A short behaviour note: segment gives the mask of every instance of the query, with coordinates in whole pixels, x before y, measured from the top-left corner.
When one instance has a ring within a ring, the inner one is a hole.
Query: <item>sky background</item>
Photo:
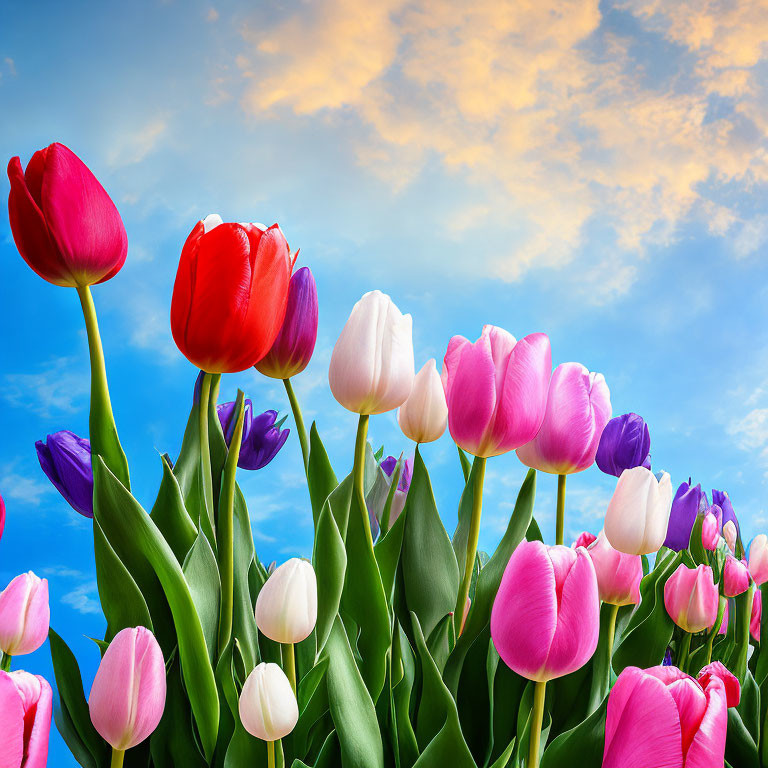
[[[550,334],[554,364],[574,360],[606,375],[615,414],[635,410],[651,425],[653,469],[670,471],[674,486],[686,479],[729,491],[747,539],[768,526],[765,496],[768,467],[768,141],[768,2],[541,0],[508,4],[502,0],[340,0],[241,2],[24,3],[6,0],[0,30],[0,159],[23,158],[55,140],[67,144],[88,164],[117,203],[129,236],[128,260],[116,279],[94,288],[117,423],[139,500],[149,509],[161,478],[160,452],[178,453],[196,372],[174,347],[169,326],[170,297],[181,245],[196,221],[213,211],[232,221],[279,222],[302,265],[312,266],[320,294],[320,325],[315,359],[295,383],[307,418],[316,420],[339,477],[350,469],[356,418],[334,402],[326,385],[329,354],[354,302],[367,290],[382,289],[413,317],[416,365],[441,357],[452,334],[477,338],[484,323],[500,325],[518,337],[540,330]],[[99,655],[91,638],[105,631],[94,580],[91,525],[61,499],[39,469],[33,442],[63,428],[87,435],[89,371],[86,340],[76,292],[44,283],[17,256],[5,213],[0,218],[0,486],[9,516],[0,548],[0,587],[30,568],[50,581],[52,624],[78,655],[88,691]],[[239,474],[251,514],[257,551],[264,562],[311,554],[312,527],[298,444],[293,434],[275,461],[263,471]],[[505,526],[525,471],[513,454],[489,461],[480,546],[491,551]],[[615,481],[594,468],[569,479],[566,533],[571,540],[584,528],[597,532]],[[424,449],[442,515],[452,532],[462,483],[455,449],[448,435]],[[258,409],[288,409],[282,386],[253,372],[223,377],[223,400],[242,387]],[[390,414],[373,418],[370,437],[392,454],[413,451]],[[554,527],[554,478],[540,474],[536,516],[551,541]],[[48,646],[17,664],[52,679]],[[50,765],[75,766],[60,739],[53,735]]]

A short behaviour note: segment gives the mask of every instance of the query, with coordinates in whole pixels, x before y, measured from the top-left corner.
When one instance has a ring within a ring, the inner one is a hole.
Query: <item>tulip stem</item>
[[[285,643],[283,646],[283,661],[286,675],[288,678],[295,696],[297,692],[296,670],[295,655],[295,647],[294,643]]]
[[[92,452],[102,456],[106,465],[129,491],[130,485],[128,463],[117,433],[108,387],[104,355],[93,297],[89,286],[78,286],[77,290],[81,305],[86,328],[89,349],[91,373],[91,392],[89,422],[89,434]]]
[[[218,636],[218,651],[220,657],[231,637],[233,619],[234,561],[234,503],[236,484],[236,474],[242,440],[244,417],[244,394],[242,390],[238,390],[234,411],[235,424],[223,471],[218,522],[218,555],[221,578],[221,606]]]
[[[268,764],[268,768],[275,768],[276,764],[275,759],[275,741],[268,741],[267,744]]]
[[[608,624],[607,653],[607,679],[608,691],[610,688],[610,680],[612,665],[612,654],[614,645],[616,624],[619,609],[619,605],[612,604],[610,610]]]
[[[680,650],[678,656],[678,667],[682,672],[686,672],[687,669],[692,635],[688,632],[684,631],[682,640],[680,646]]]
[[[463,577],[461,583],[455,610],[455,626],[457,634],[460,634],[466,608],[466,604],[469,593],[478,545],[482,510],[482,499],[486,462],[486,458],[477,457],[475,461],[472,512],[466,552],[466,557]]]
[[[0,670],[6,672],[10,672],[11,666],[12,656],[6,652],[2,652],[2,656],[0,658]]]
[[[370,549],[373,552],[373,540],[367,508],[364,487],[364,479],[365,461],[369,416],[365,414],[360,414],[355,446],[353,470],[353,481],[354,491],[357,495],[362,517],[362,523]]]
[[[556,519],[556,544],[561,546],[564,542],[565,506],[566,478],[566,474],[560,474],[558,477],[557,500]]]
[[[309,462],[309,447],[307,435],[302,413],[291,382],[290,378],[285,378],[283,381],[293,414],[302,453],[305,469],[305,473],[308,472]]]
[[[121,750],[113,748],[112,750],[111,763],[111,768],[122,768],[124,762],[125,750]]]
[[[535,683],[533,708],[531,716],[531,723],[529,739],[529,758],[527,768],[538,768],[539,764],[540,738],[544,712],[546,681],[539,681]]]
[[[722,625],[727,599],[722,595],[719,596],[718,614],[715,622],[707,638],[706,645],[706,657],[705,666],[711,662],[713,643]]]
[[[212,475],[209,435],[209,407],[211,388],[211,374],[204,372],[201,385],[198,420],[198,425],[200,445],[201,477],[206,514],[210,523],[211,532],[213,530],[214,508],[213,496]],[[215,541],[211,541],[212,546]]]

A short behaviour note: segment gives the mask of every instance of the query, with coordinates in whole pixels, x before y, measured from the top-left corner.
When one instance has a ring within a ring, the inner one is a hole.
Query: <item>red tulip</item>
[[[286,310],[293,259],[286,241],[277,223],[268,228],[255,224],[223,223],[218,215],[212,214],[195,226],[183,247],[175,282],[171,310],[171,324],[174,340],[181,351],[194,365],[209,373],[239,372],[253,366],[269,351],[282,325]]]
[[[86,165],[63,144],[55,143],[34,153],[24,172],[19,157],[13,157],[7,166],[11,187],[9,198],[9,214],[12,233],[19,252],[30,267],[47,281],[60,286],[81,287],[105,281],[114,276],[122,268],[127,252],[127,237],[122,220],[110,197]]]

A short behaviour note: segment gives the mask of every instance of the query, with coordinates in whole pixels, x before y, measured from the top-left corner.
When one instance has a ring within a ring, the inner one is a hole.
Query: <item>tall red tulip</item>
[[[223,223],[218,215],[212,214],[195,226],[184,244],[175,281],[171,309],[171,324],[174,340],[181,351],[194,365],[209,373],[239,372],[253,366],[269,351],[282,325],[286,310],[293,259],[284,236],[277,224],[267,228],[257,224]]]
[[[88,167],[67,147],[58,142],[34,153],[24,171],[18,157],[13,157],[8,164],[8,174],[11,186],[9,197],[9,217],[14,240],[22,257],[35,272],[51,283],[62,286],[81,287],[105,281],[114,276],[123,266],[127,251],[127,237],[122,220],[112,200]]]

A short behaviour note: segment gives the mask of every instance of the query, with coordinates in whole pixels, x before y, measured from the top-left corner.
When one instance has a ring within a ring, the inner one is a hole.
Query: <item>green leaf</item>
[[[322,650],[329,636],[338,612],[345,580],[347,557],[344,542],[331,509],[330,501],[326,500],[316,523],[316,531],[313,558],[313,562],[317,580],[318,608],[316,630],[318,649]]]
[[[166,456],[162,456],[163,476],[157,498],[150,514],[153,520],[173,551],[178,561],[182,564],[197,536],[197,529],[184,504],[184,500],[178,481],[173,473]]]
[[[533,710],[534,682],[528,682],[523,693],[517,720],[517,732],[512,764],[517,768],[528,767],[528,757],[530,746],[530,734],[532,723]],[[550,715],[552,694],[552,687],[548,684],[545,693],[545,701],[540,738],[540,754],[544,751],[551,726],[551,719]]]
[[[410,714],[411,708],[411,700],[416,674],[415,658],[408,639],[398,621],[393,649],[393,658],[399,660],[399,665],[393,659],[393,668],[397,668],[397,674],[402,673],[399,680],[394,681],[391,700],[394,711],[394,728],[400,768],[411,768],[418,757],[418,746]]]
[[[743,685],[747,669],[747,657],[749,646],[750,632],[749,630],[753,598],[755,587],[751,585],[748,590],[735,598],[734,602],[735,626],[735,645],[726,665]]]
[[[462,470],[464,478],[465,485],[468,483],[471,471],[472,465],[466,453],[457,445],[457,449]]]
[[[601,768],[605,741],[606,701],[584,721],[572,729],[555,738],[545,750],[539,768],[572,768],[576,765],[580,768]]]
[[[760,691],[751,673],[747,670],[741,690],[741,698],[738,707],[728,709],[728,723],[725,756],[729,763],[740,768],[760,768],[760,760],[758,748],[760,737]]]
[[[702,530],[704,515],[698,513],[692,527],[688,549],[695,565],[704,564],[709,566],[709,561],[706,550],[704,548],[702,540]]]
[[[392,604],[394,586],[401,555],[403,539],[406,521],[406,514],[400,514],[388,531],[381,535],[375,545],[374,550],[380,573],[383,586],[388,602]]]
[[[314,522],[316,527],[324,503],[333,490],[337,487],[338,481],[332,467],[326,451],[318,433],[316,422],[312,422],[310,433],[310,450],[308,466],[307,479]]]
[[[755,679],[761,691],[768,676],[768,642],[764,646],[760,645],[755,651],[758,655],[755,670]],[[764,638],[768,637],[768,581],[758,587],[761,593],[762,605],[766,605],[766,610],[761,613],[760,637]],[[767,701],[763,703],[763,708],[766,708]],[[730,614],[734,613],[731,610]]]
[[[221,592],[219,574],[216,558],[206,536],[200,531],[183,564],[183,573],[200,620],[208,650],[209,659],[213,662],[216,646]]]
[[[308,736],[311,729],[329,710],[327,686],[327,672],[329,660],[327,656],[323,656],[317,664],[301,681],[298,688],[299,719],[293,731],[285,741],[290,744],[287,752],[305,757],[307,753],[308,743]]]

